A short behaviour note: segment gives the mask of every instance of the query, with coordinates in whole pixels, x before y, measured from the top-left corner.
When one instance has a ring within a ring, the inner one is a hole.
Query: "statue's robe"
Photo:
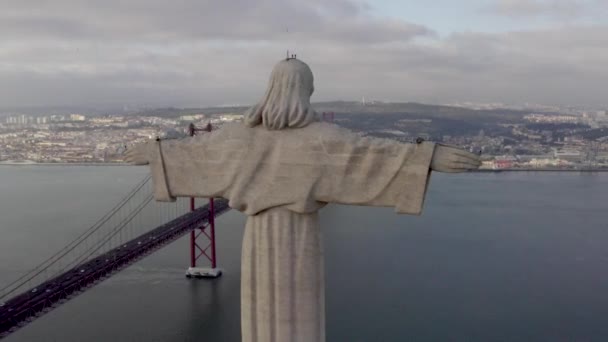
[[[241,311],[243,341],[325,341],[324,279],[323,254],[317,211],[328,203],[393,207],[399,213],[417,215],[421,213],[430,173],[430,164],[434,150],[433,143],[403,144],[389,140],[363,137],[332,124],[315,122],[303,128],[272,131],[260,125],[253,128],[240,124],[229,124],[214,132],[180,140],[167,140],[153,143],[147,152],[153,176],[155,199],[168,202],[180,196],[207,197],[222,197],[228,199],[231,207],[248,215],[242,250]]]

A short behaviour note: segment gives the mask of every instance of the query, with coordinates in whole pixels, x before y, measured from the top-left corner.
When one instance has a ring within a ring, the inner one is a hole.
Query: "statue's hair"
[[[306,63],[294,58],[280,61],[274,68],[271,74],[269,84],[265,94],[260,102],[245,112],[244,117],[245,124],[252,127],[262,124],[268,129],[277,130],[288,128],[301,128],[319,119],[310,104],[310,98],[314,90],[314,78],[311,70]]]

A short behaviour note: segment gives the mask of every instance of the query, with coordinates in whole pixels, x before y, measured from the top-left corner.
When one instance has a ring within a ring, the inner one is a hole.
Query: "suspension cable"
[[[34,268],[12,282],[0,288],[0,293],[1,293],[12,287],[9,291],[0,295],[0,300],[16,290],[32,279],[48,269],[66,255],[77,247],[90,236],[98,230],[111,218],[130,200],[138,193],[151,178],[148,174],[143,180],[138,183],[136,187],[131,190],[122,200],[103,216],[99,220],[60,250]],[[19,283],[16,287],[12,286]],[[26,281],[22,279],[27,278]]]

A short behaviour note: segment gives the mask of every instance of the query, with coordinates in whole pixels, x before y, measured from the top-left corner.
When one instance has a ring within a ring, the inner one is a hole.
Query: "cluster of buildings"
[[[576,114],[568,115],[539,114],[534,113],[524,116],[524,119],[529,122],[540,123],[563,123],[584,124],[589,126],[592,128],[608,127],[608,112],[604,109],[599,111],[587,111],[577,112]]]
[[[70,121],[75,122],[81,122],[86,120],[86,116],[81,114],[60,115],[40,116],[32,116],[21,114],[23,115],[11,116],[7,116],[4,121],[8,125],[13,125],[24,126],[36,124],[40,125],[41,124],[64,122]]]
[[[198,113],[169,117],[160,113],[152,115],[116,115],[94,116],[78,114],[35,116],[23,115],[11,115],[0,118],[0,163],[36,162],[41,163],[101,163],[122,162],[125,149],[134,144],[158,137],[173,138],[185,136],[191,123],[202,128],[209,123],[216,127],[228,122],[241,121],[244,116],[231,112],[210,114]],[[450,145],[461,146],[481,155],[484,169],[542,169],[561,168],[572,169],[595,168],[608,168],[608,130],[605,138],[589,138],[582,135],[589,127],[583,128],[560,125],[561,130],[550,129],[541,124],[567,124],[578,123],[608,127],[608,114],[604,111],[576,115],[528,114],[521,123],[498,124],[502,133],[485,134],[483,130],[474,135],[443,136],[433,137],[422,132],[408,133],[408,125],[431,125],[431,119],[402,119],[390,128],[361,133],[380,136],[407,142],[419,137],[443,142]]]
[[[495,170],[508,169],[553,169],[557,168],[562,169],[599,169],[608,168],[608,153],[605,149],[601,151],[590,149],[583,151],[571,149],[555,149],[549,153],[536,155],[512,155],[490,156],[484,156],[483,160],[482,169],[491,169]]]
[[[133,144],[157,137],[174,137],[185,136],[190,123],[201,126],[211,123],[216,127],[228,122],[242,120],[242,115],[231,113],[208,115],[200,113],[173,118],[150,116],[87,116],[79,114],[40,116],[13,115],[5,117],[0,122],[0,163],[36,162],[41,163],[96,163],[121,162],[126,148]]]
[[[581,117],[573,115],[556,115],[536,114],[532,113],[524,116],[524,120],[531,122],[538,123],[578,123],[583,121]]]

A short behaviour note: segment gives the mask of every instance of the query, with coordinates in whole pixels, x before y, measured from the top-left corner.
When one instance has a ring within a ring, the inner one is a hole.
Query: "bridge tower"
[[[209,198],[209,218],[208,223],[198,228],[191,231],[190,236],[190,266],[185,273],[188,278],[194,277],[197,278],[215,278],[221,276],[223,270],[217,267],[215,232],[214,198]],[[197,132],[211,132],[212,128],[211,122],[204,128],[197,128],[192,122],[188,129],[190,136],[194,136]],[[197,261],[202,258],[207,259],[212,267],[203,267],[197,266]],[[191,211],[195,211],[195,198],[190,198],[190,207]]]

